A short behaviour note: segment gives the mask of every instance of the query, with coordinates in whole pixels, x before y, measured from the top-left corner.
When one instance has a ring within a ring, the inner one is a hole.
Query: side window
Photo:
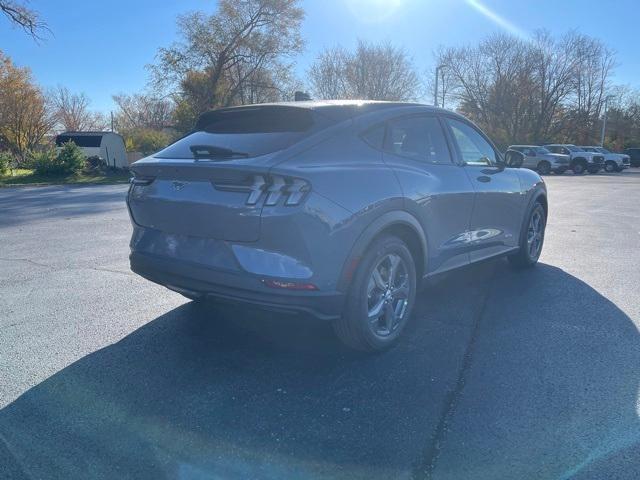
[[[385,131],[385,125],[383,124],[367,129],[362,135],[362,139],[368,144],[374,148],[382,150],[384,141]]]
[[[569,151],[567,148],[563,147],[562,147],[560,151],[560,153],[567,155],[571,153]]]
[[[472,127],[464,123],[454,119],[446,119],[453,131],[453,135],[462,155],[463,161],[469,165],[495,165],[497,162],[496,154],[493,148],[484,138],[481,134]]]
[[[442,128],[438,119],[431,116],[412,116],[390,120],[387,125],[387,133],[385,143],[385,150],[390,153],[410,158],[421,162],[433,164],[451,164],[451,157]]]

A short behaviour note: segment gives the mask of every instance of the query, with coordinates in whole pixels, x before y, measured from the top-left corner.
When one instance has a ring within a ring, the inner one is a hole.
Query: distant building
[[[118,168],[127,168],[129,165],[124,141],[121,135],[111,132],[97,132],[65,132],[56,136],[55,142],[57,147],[62,147],[64,143],[72,141],[83,150],[84,154],[88,157],[97,156],[104,160],[108,166]]]

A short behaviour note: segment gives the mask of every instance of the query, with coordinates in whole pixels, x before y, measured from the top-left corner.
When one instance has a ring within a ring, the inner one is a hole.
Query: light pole
[[[435,80],[434,101],[434,106],[438,107],[438,102],[439,78],[439,74],[441,70],[447,67],[446,65],[440,65],[436,66],[435,75]],[[443,109],[444,107],[444,97],[443,99]],[[443,81],[444,83],[444,78]]]
[[[610,95],[604,98],[604,112],[602,128],[601,135],[601,139],[600,146],[604,148],[604,144],[606,129],[607,119],[608,103],[609,99],[615,97],[612,95]]]

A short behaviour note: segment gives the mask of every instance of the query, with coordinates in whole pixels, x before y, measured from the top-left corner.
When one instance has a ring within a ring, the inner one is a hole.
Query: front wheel
[[[526,222],[526,227],[521,235],[519,249],[518,253],[508,257],[512,265],[518,268],[525,268],[530,267],[536,264],[540,256],[543,247],[546,225],[546,213],[541,203],[537,202],[530,212]]]
[[[616,171],[617,170],[617,166],[615,162],[611,161],[609,161],[605,163],[604,170],[609,173],[612,173]]]
[[[575,164],[574,164],[572,168],[574,174],[579,175],[580,175],[584,174],[585,170],[585,166],[583,163],[579,162]]]
[[[417,280],[414,260],[405,243],[397,237],[385,235],[374,241],[365,254],[356,272],[348,297],[346,306],[341,318],[334,322],[334,330],[341,341],[351,348],[364,351],[379,351],[387,349],[396,344],[410,317],[415,301]]]
[[[541,161],[538,165],[537,169],[539,174],[542,175],[549,175],[551,172],[551,167],[550,163],[546,161]]]

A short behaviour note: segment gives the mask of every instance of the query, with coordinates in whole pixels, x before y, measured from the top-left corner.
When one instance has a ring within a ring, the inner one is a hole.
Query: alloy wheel
[[[397,330],[405,319],[408,310],[411,286],[408,271],[405,262],[400,255],[393,253],[388,253],[378,261],[370,276],[367,289],[367,310],[369,326],[372,332],[379,337],[387,337]]]
[[[528,253],[531,259],[537,259],[540,254],[544,232],[544,219],[540,209],[535,209],[531,217],[527,231],[527,239]]]

